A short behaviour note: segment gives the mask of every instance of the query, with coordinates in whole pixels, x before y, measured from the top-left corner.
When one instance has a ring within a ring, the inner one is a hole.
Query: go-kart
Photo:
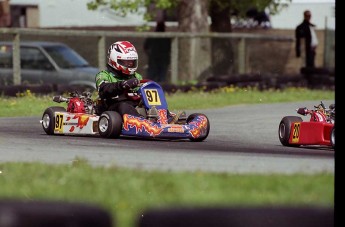
[[[139,88],[136,97],[140,99],[139,105],[136,108],[141,117],[125,114],[122,117],[118,112],[112,111],[102,111],[102,101],[97,97],[94,101],[90,92],[84,92],[80,94],[77,92],[70,93],[70,97],[56,96],[52,100],[58,103],[67,102],[67,109],[61,106],[54,106],[47,108],[44,112],[40,121],[45,132],[49,135],[54,135],[58,134],[67,135],[99,135],[105,138],[117,138],[121,136],[130,136],[146,138],[169,139],[188,139],[191,141],[202,141],[206,139],[209,133],[210,127],[210,123],[207,116],[201,113],[195,113],[191,114],[187,117],[184,111],[175,113],[169,111],[164,92],[161,86],[157,83],[153,81],[141,80],[138,86]]]
[[[327,109],[322,101],[319,105],[315,106],[314,105],[314,109],[309,109],[305,107],[300,108],[296,109],[297,113],[303,116],[310,116],[309,121],[303,121],[301,117],[297,116],[286,116],[282,118],[279,124],[278,134],[281,144],[285,146],[296,147],[301,146],[314,145],[327,146],[335,148],[335,129],[334,125],[335,121],[335,105],[331,104]]]

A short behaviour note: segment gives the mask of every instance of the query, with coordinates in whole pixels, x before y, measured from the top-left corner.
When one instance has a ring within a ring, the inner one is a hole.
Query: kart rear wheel
[[[335,127],[333,127],[331,131],[330,139],[331,145],[334,150],[335,146]]]
[[[200,142],[206,139],[208,136],[210,128],[210,123],[208,118],[205,114],[199,113],[194,113],[190,115],[189,115],[187,119],[186,118],[186,123],[188,124],[195,118],[199,116],[204,116],[207,120],[207,122],[206,131],[201,133],[203,133],[203,135],[197,138],[190,138],[189,137],[190,141],[195,142]]]
[[[42,116],[42,126],[47,135],[52,135],[54,134],[55,122],[56,121],[55,116],[55,112],[66,112],[66,110],[64,107],[56,106],[52,106],[54,107],[50,107],[45,110]]]
[[[104,111],[99,118],[98,125],[98,130],[101,137],[108,138],[116,138],[120,136],[122,129],[122,119],[121,115],[117,112],[113,111]]]
[[[282,145],[286,146],[290,146],[297,147],[301,145],[292,144],[289,144],[289,140],[291,132],[291,124],[297,122],[301,122],[303,121],[301,117],[293,116],[287,116],[283,118],[282,119],[280,122],[278,132],[279,139]]]

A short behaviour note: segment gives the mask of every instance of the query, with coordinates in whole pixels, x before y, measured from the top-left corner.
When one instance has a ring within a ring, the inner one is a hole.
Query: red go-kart
[[[281,144],[285,146],[295,147],[308,145],[312,145],[329,146],[335,149],[335,129],[334,125],[335,121],[335,104],[331,104],[327,109],[321,100],[321,103],[316,106],[315,105],[313,110],[308,109],[304,107],[296,109],[297,113],[304,116],[310,115],[309,121],[303,121],[301,117],[295,116],[287,116],[283,117],[279,124],[278,134]]]

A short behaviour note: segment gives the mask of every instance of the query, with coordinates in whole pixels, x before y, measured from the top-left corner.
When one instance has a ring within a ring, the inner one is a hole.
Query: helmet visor
[[[137,66],[137,62],[139,61],[135,60],[126,60],[118,59],[118,64],[120,64],[122,66],[129,68],[136,68]]]

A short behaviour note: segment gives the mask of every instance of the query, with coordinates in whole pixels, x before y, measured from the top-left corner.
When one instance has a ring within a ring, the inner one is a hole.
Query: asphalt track
[[[52,136],[46,135],[39,121],[41,117],[0,118],[0,162],[19,161],[31,162],[35,161],[58,164],[62,163],[69,164],[80,158],[86,159],[90,164],[97,166],[118,166],[148,170],[179,171],[197,171],[243,173],[283,173],[288,174],[299,173],[306,173],[311,174],[321,172],[334,173],[335,162],[333,149],[326,147],[320,147],[316,146],[295,148],[282,146],[278,138],[278,126],[281,118],[288,115],[297,116],[295,109],[302,107],[312,108],[320,102],[314,101],[303,102],[270,104],[241,105],[207,110],[187,111],[187,114],[201,112],[207,115],[211,123],[211,128],[208,138],[202,142],[192,142],[188,140],[173,141],[129,138],[105,139],[98,136]],[[325,105],[329,106],[333,101],[324,101]],[[305,120],[310,120],[306,117],[300,116]]]

